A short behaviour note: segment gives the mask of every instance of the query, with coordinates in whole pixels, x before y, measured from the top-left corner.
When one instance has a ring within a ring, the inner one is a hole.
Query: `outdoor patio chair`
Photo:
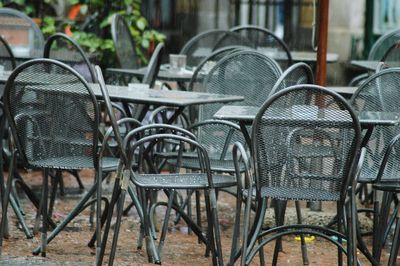
[[[258,51],[274,58],[278,62],[282,69],[286,69],[292,65],[292,59],[290,51],[288,47],[283,40],[282,40],[272,32],[264,28],[254,25],[240,25],[242,26],[237,26],[230,29],[231,31],[236,32],[250,40]]]
[[[0,35],[0,64],[5,68],[2,70],[7,71],[11,71],[16,68],[16,63],[14,55],[11,48],[6,40]]]
[[[23,13],[17,10],[9,8],[0,8],[0,35],[2,35],[4,39],[6,39],[10,46],[13,52],[16,57],[24,58],[28,59],[42,57],[43,53],[44,42],[44,38],[42,33],[38,25],[29,17]],[[23,35],[21,39],[14,37],[18,34]]]
[[[111,27],[111,34],[115,49],[119,65],[121,68],[132,69],[136,69],[142,67],[136,51],[135,42],[131,34],[128,23],[122,16],[118,14],[114,14],[112,18]]]
[[[382,178],[390,180],[391,179],[396,180],[398,175],[394,172],[388,171],[382,166],[385,164],[385,155],[391,145],[393,139],[400,131],[400,126],[382,126],[376,125],[373,129],[369,129],[364,135],[368,135],[368,141],[362,145],[366,147],[366,155],[362,166],[360,175],[357,181],[362,185],[358,188],[362,203],[368,203],[373,204],[372,214],[374,214],[374,218],[381,217],[382,221],[389,220],[389,209],[384,209],[385,206],[390,206],[391,199],[383,199],[381,203],[374,190],[369,190],[367,184],[374,184],[377,180],[378,176],[385,174]],[[400,79],[400,68],[389,68],[381,71],[371,76],[363,83],[350,100],[354,110],[359,112],[364,111],[382,111],[400,114],[400,108],[398,104],[400,97],[400,92],[398,89],[398,82]],[[370,253],[362,240],[360,231],[358,230],[359,243],[361,243],[363,253],[372,261],[376,260],[378,263],[380,258],[380,253],[387,237],[388,233],[384,231],[386,227],[379,225],[377,220],[374,220],[374,241],[372,258]],[[392,169],[399,163],[396,161],[388,162],[387,169]],[[383,208],[380,215],[378,215],[379,208]],[[394,217],[397,213],[393,213]],[[392,158],[397,160],[397,157]]]
[[[62,62],[70,66],[83,76],[87,82],[92,83],[96,82],[96,77],[91,63],[88,58],[86,54],[78,43],[73,39],[63,33],[55,33],[47,39],[45,44],[43,58],[49,58],[54,59]]]
[[[6,84],[4,96],[6,114],[11,128],[16,149],[13,153],[9,171],[12,174],[17,152],[26,168],[36,168],[43,169],[43,184],[41,205],[42,223],[42,243],[40,249],[42,256],[46,255],[48,220],[48,178],[50,170],[74,169],[78,170],[86,168],[95,169],[95,180],[99,180],[98,172],[99,168],[98,156],[98,134],[99,112],[96,99],[91,89],[84,79],[74,70],[61,62],[49,59],[35,59],[22,64],[11,74]],[[5,220],[7,215],[7,206],[13,178],[11,174],[7,181],[7,188],[4,198],[5,207],[2,213],[2,223],[0,235],[1,241],[4,233]],[[84,209],[92,193],[88,192],[66,219],[65,225]],[[49,238],[52,239],[53,231]]]
[[[314,84],[314,78],[312,70],[309,65],[306,64],[302,62],[300,62],[291,66],[286,70],[283,73],[279,78],[272,89],[269,96],[271,97],[274,94],[288,87],[296,85],[305,84]]]
[[[382,63],[383,62],[389,67],[400,67],[400,40],[399,38],[399,42],[397,42],[390,47],[386,52],[382,59]]]
[[[181,49],[180,54],[183,54],[187,56],[186,61],[186,65],[190,67],[196,67],[200,62],[214,51],[227,46],[237,45],[250,47],[254,47],[251,41],[244,37],[230,31],[216,29],[199,33],[199,34],[191,38]]]
[[[399,29],[395,29],[382,35],[378,40],[377,39],[371,48],[371,49],[368,55],[368,60],[377,61],[382,59],[390,47],[399,41],[400,41],[400,31]]]
[[[217,208],[215,198],[215,175],[211,175],[207,151],[198,142],[194,140],[194,135],[189,132],[182,129],[171,126],[163,128],[159,125],[149,125],[129,132],[127,136],[124,140],[124,147],[126,147],[130,164],[125,167],[125,171],[130,174],[124,178],[130,178],[133,182],[140,190],[141,201],[144,215],[144,230],[147,247],[153,247],[148,255],[151,262],[160,263],[165,239],[170,212],[171,208],[178,212],[185,221],[207,247],[207,254],[210,250],[212,254],[213,265],[223,265],[222,251],[221,247],[217,214]],[[187,149],[198,156],[199,171],[195,173],[181,173],[179,166],[170,170],[170,172],[161,174],[153,171],[157,169],[151,155],[153,151],[159,144],[169,143],[171,142],[177,142],[181,152]],[[202,190],[205,194],[208,228],[206,236],[203,235],[202,230],[198,225],[191,220],[180,207],[175,200],[175,192],[179,189]],[[163,222],[159,245],[156,249],[151,228],[151,215],[145,211],[155,208],[148,205],[148,201],[151,196],[149,193],[154,190],[164,190],[168,196],[168,202],[162,203],[158,202],[157,206],[163,205],[168,207]],[[131,169],[132,164],[138,164],[138,171],[136,172]]]
[[[356,260],[355,247],[356,243],[354,225],[355,220],[354,203],[353,186],[360,146],[361,130],[357,116],[345,99],[337,94],[322,87],[313,85],[297,85],[285,89],[271,96],[261,107],[253,123],[251,150],[251,160],[254,167],[255,195],[257,202],[257,209],[251,229],[243,228],[244,232],[250,232],[244,236],[247,240],[242,248],[242,264],[249,265],[257,253],[262,252],[265,245],[286,235],[303,235],[307,234],[316,235],[327,240],[338,247],[339,264],[342,260],[342,253],[347,251],[347,257],[348,265],[352,265]],[[301,201],[331,201],[337,203],[337,213],[339,221],[347,221],[347,224],[339,223],[336,231],[325,227],[305,224],[294,224],[278,226],[263,230],[264,217],[268,199]],[[309,145],[318,145],[333,148],[337,155],[331,160],[323,160],[318,153],[313,156],[313,151],[309,150],[308,159],[319,163],[316,167],[304,169],[300,167],[296,153]],[[330,137],[330,133],[341,131],[344,137],[335,141],[334,146]],[[293,99],[304,98],[309,99],[308,103],[301,106],[292,104]],[[248,223],[250,206],[246,203],[244,222]],[[273,256],[273,266],[277,263],[278,250],[276,245]],[[346,247],[342,245],[342,240],[347,240]],[[325,118],[333,120],[327,123]],[[346,235],[342,227],[346,227]],[[333,235],[339,240],[334,240]]]

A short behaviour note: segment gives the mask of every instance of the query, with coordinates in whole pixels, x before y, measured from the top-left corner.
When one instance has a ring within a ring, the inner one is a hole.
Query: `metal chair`
[[[368,56],[368,60],[372,60],[378,61],[376,60],[381,60],[390,47],[399,41],[400,41],[400,30],[396,29],[395,29],[381,36],[372,46]]]
[[[200,62],[214,51],[227,46],[237,45],[250,47],[254,47],[250,40],[237,34],[230,31],[216,29],[203,32],[191,38],[181,49],[180,54],[183,54],[187,56],[186,61],[187,66],[192,67],[196,67]]]
[[[48,38],[45,44],[44,49],[44,53],[43,58],[49,58],[54,59],[62,62],[70,66],[83,76],[87,82],[94,83],[96,80],[96,78],[92,65],[84,51],[76,41],[63,33],[56,33]]]
[[[230,29],[231,31],[236,32],[250,40],[258,51],[264,53],[269,56],[271,56],[281,65],[282,69],[286,69],[292,65],[292,59],[290,51],[287,45],[277,36],[272,32],[264,28],[254,25],[240,25],[242,26],[237,26]]]
[[[168,202],[163,204],[168,207],[164,220],[159,244],[156,251],[153,247],[153,254],[149,254],[149,260],[160,263],[163,249],[163,245],[167,231],[168,220],[171,208],[177,211],[188,224],[200,239],[203,242],[207,245],[207,250],[212,252],[213,265],[223,265],[222,251],[220,241],[215,194],[215,189],[214,176],[211,175],[207,151],[195,140],[192,134],[182,129],[169,127],[163,129],[157,125],[149,125],[130,132],[124,140],[124,145],[128,151],[130,162],[125,168],[130,174],[130,178],[137,187],[141,188],[141,201],[143,210],[149,210],[148,201],[150,190],[165,190],[168,196]],[[179,142],[179,149],[182,153],[188,146],[190,151],[198,155],[197,160],[199,172],[185,174],[180,172],[179,164],[175,170],[166,174],[161,174],[148,169],[155,169],[151,155],[154,147],[167,141],[170,142]],[[189,218],[175,201],[175,194],[177,189],[203,190],[205,194],[208,226],[207,234],[204,238],[201,228]],[[144,211],[145,238],[147,242],[147,247],[154,246],[152,232],[150,226],[150,217],[148,213]],[[135,172],[131,170],[131,163],[137,163],[139,171]],[[162,130],[157,135],[156,127]],[[176,133],[171,135],[171,130]]]
[[[390,47],[386,52],[382,59],[382,63],[383,62],[389,67],[400,67],[400,40],[399,38],[399,42],[397,42]]]
[[[251,158],[254,169],[254,174],[257,205],[257,210],[252,227],[242,248],[242,264],[249,265],[257,253],[262,251],[265,245],[286,235],[297,234],[312,234],[322,237],[338,247],[339,264],[342,260],[342,252],[347,252],[348,265],[352,265],[356,261],[355,220],[353,186],[360,146],[361,130],[357,116],[345,99],[337,94],[322,87],[311,85],[296,85],[283,90],[275,94],[264,103],[255,118],[252,130]],[[267,230],[262,229],[267,199],[317,201],[332,201],[337,203],[338,221],[347,221],[345,235],[342,222],[338,223],[338,230],[333,230],[325,227],[302,224],[277,226]],[[318,146],[326,146],[334,151],[336,155],[332,160],[323,160],[318,153],[313,156],[313,151],[309,150],[308,159],[319,163],[313,168],[302,169],[296,154],[309,145]],[[301,106],[291,104],[295,98],[309,98],[308,104]],[[339,139],[331,140],[330,133],[341,132],[343,137]],[[277,263],[278,251],[275,247],[273,258],[273,266]],[[250,206],[246,204],[245,213],[248,215]],[[341,244],[343,239],[347,240],[346,248]],[[333,240],[330,236],[336,236],[338,240]],[[244,218],[247,225],[249,216]],[[346,205],[348,211],[343,212]]]
[[[15,69],[16,65],[16,63],[14,55],[11,48],[6,40],[0,35],[0,64],[4,67],[4,71],[11,71]]]
[[[130,32],[128,24],[122,16],[118,14],[114,14],[112,18],[111,29],[111,34],[115,49],[119,65],[122,68],[131,69],[135,69],[140,68],[141,64],[136,51],[135,43]]]
[[[366,184],[374,184],[383,169],[385,155],[390,146],[393,139],[400,131],[400,126],[378,126],[366,130],[364,139],[369,140],[362,143],[366,148],[366,155],[362,166],[360,175],[357,181],[361,184],[359,188],[363,203],[373,203],[373,213],[375,218],[380,217],[382,222],[388,219],[389,210],[384,208],[384,205],[390,205],[390,199],[382,199],[381,210],[379,210],[379,200],[374,190],[370,192]],[[376,73],[368,78],[360,87],[353,96],[350,101],[355,111],[380,111],[400,113],[400,108],[398,104],[398,99],[400,99],[400,92],[397,85],[400,78],[400,68],[389,68]],[[387,232],[384,231],[386,227],[380,224],[379,220],[374,220],[374,235],[373,254],[371,254],[361,238],[361,234],[358,234],[359,241],[363,252],[371,262],[379,262],[381,250],[387,237]],[[395,174],[385,171],[385,178],[396,178]],[[395,166],[390,163],[388,167]],[[381,214],[377,214],[381,211]]]
[[[15,163],[15,157],[17,152],[27,168],[43,168],[43,175],[42,206],[41,210],[43,219],[42,232],[42,243],[40,248],[37,252],[41,251],[42,256],[46,255],[47,242],[53,238],[55,231],[60,230],[80,212],[85,208],[90,197],[95,192],[93,188],[85,195],[69,215],[52,233],[47,240],[48,219],[47,221],[48,176],[50,170],[77,169],[89,168],[94,169],[96,182],[99,180],[98,172],[99,168],[98,154],[98,134],[99,112],[96,98],[86,81],[74,70],[61,62],[49,59],[35,59],[22,64],[11,74],[6,84],[4,96],[6,114],[11,128],[16,148],[13,152],[12,163],[9,170],[12,174]],[[1,241],[3,236],[9,196],[13,175],[10,175],[7,181],[7,189],[4,197],[5,207],[2,214],[2,223],[0,235]]]
[[[314,79],[312,70],[309,65],[306,64],[302,62],[300,62],[291,66],[281,75],[272,89],[269,96],[270,97],[274,94],[288,87],[296,85],[305,84],[314,84]]]
[[[10,46],[13,52],[16,57],[27,58],[35,58],[42,57],[44,44],[44,38],[42,33],[40,29],[36,23],[29,17],[23,13],[17,10],[9,8],[0,8],[0,35],[2,35],[4,39],[6,39]],[[22,41],[20,38],[16,38],[17,35],[23,36]]]

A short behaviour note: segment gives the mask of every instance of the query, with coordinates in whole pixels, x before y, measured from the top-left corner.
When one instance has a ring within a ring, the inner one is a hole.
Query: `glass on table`
[[[178,54],[170,54],[169,57],[170,69],[173,71],[180,71],[185,69],[186,67],[186,55]]]

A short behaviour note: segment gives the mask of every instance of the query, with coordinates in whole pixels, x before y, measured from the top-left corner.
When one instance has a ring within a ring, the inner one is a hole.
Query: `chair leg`
[[[50,218],[52,215],[55,201],[57,192],[57,190],[60,178],[63,178],[60,176],[61,172],[62,171],[57,170],[56,173],[57,174],[53,177],[50,177],[51,181],[51,192],[50,196],[49,213]]]
[[[117,214],[113,237],[109,259],[109,264],[110,266],[113,265],[114,260],[116,251],[119,234],[122,216],[124,202],[125,200],[126,192],[125,190],[121,190],[121,194],[118,200],[117,205]]]
[[[397,213],[397,221],[396,223],[395,230],[393,238],[393,242],[391,248],[389,260],[388,265],[393,266],[397,263],[396,262],[397,256],[399,252],[400,242],[399,237],[400,239],[400,224],[399,213]]]
[[[207,225],[208,223],[206,250],[206,256],[208,256],[208,252],[211,251],[212,253],[212,259],[213,265],[217,265],[217,255],[214,236],[214,220],[212,215],[212,211],[210,195],[210,190],[205,190],[207,191],[204,191],[205,202],[207,215]]]
[[[309,265],[309,262],[307,252],[307,246],[303,234],[300,235],[301,243],[301,248],[303,263],[303,265]],[[298,224],[302,224],[302,218],[300,205],[299,201],[295,201],[296,212],[297,216],[297,220]]]
[[[234,255],[237,251],[239,246],[240,236],[240,220],[242,205],[242,195],[241,191],[237,188],[236,205],[235,221],[234,225],[232,237],[231,248],[230,257],[228,265],[233,265],[234,263]],[[244,221],[246,221],[246,216],[244,216]],[[245,211],[247,207],[246,203],[245,205]],[[243,226],[243,230],[245,230],[245,226]],[[244,233],[243,232],[243,237],[245,237]],[[244,245],[247,242],[243,242]],[[246,202],[247,204],[247,200],[246,199]]]
[[[161,233],[160,240],[158,248],[158,252],[161,260],[163,248],[167,232],[168,228],[168,223],[172,207],[172,206],[176,192],[175,190],[172,190],[170,196],[169,194],[168,204],[164,219]]]
[[[9,168],[9,175],[5,192],[3,196],[3,200],[2,201],[3,205],[1,222],[0,231],[0,255],[1,257],[2,250],[2,246],[3,242],[4,234],[7,224],[7,212],[9,200],[9,197],[11,190],[13,175],[14,166],[15,162],[15,152],[13,152]]]
[[[48,213],[48,174],[49,176],[48,169],[44,170],[43,179],[42,203],[42,227],[41,242],[42,240],[41,247],[41,255],[42,257],[46,257],[47,237],[47,231],[48,225],[46,217],[47,217]]]

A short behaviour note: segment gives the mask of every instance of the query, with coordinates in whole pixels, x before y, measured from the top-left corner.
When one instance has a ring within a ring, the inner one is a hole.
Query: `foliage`
[[[136,51],[140,60],[143,64],[147,63],[147,56],[152,50],[156,44],[165,40],[165,35],[149,28],[149,24],[147,20],[141,13],[141,8],[142,0],[125,0],[116,2],[111,0],[64,0],[67,6],[79,6],[79,13],[77,17],[73,19],[54,17],[54,10],[57,0],[42,0],[42,12],[43,18],[40,26],[46,38],[58,31],[65,32],[72,35],[86,52],[95,53],[101,56],[100,60],[102,65],[111,65],[114,61],[114,46],[110,34],[111,17],[116,13],[120,14],[127,20],[132,35],[136,45]],[[1,1],[0,5],[7,6],[21,10],[29,16],[35,16],[39,13],[36,9],[38,1],[28,0],[14,0],[12,1]]]

